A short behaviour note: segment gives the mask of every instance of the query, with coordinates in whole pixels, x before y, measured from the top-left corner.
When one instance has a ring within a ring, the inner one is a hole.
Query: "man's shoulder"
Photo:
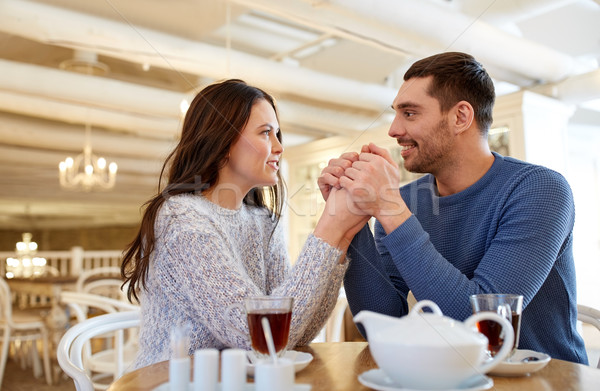
[[[566,203],[570,203],[573,197],[571,188],[565,177],[559,172],[545,166],[524,161],[510,157],[503,157],[502,164],[492,177],[497,189],[501,186],[504,194],[513,196],[519,194],[529,194],[528,199],[532,199],[531,194],[537,194],[542,195],[547,198],[560,199]]]
[[[552,182],[567,183],[565,177],[557,171],[545,166],[520,160],[512,157],[501,156],[502,160],[500,170],[505,172],[518,178],[534,178],[537,180],[543,180]]]

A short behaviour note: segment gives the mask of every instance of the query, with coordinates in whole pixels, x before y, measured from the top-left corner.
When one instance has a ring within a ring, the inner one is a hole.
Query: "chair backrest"
[[[98,309],[106,313],[110,313],[135,310],[139,309],[139,305],[131,304],[131,303],[95,294],[71,291],[62,291],[60,297],[60,301],[71,309],[75,315],[78,322],[84,321],[88,317],[88,313],[91,308]]]
[[[140,310],[112,313],[101,315],[91,318],[79,323],[67,330],[61,339],[58,346],[57,353],[58,363],[65,373],[74,380],[77,391],[93,391],[94,389],[92,381],[85,370],[83,364],[83,348],[90,339],[102,334],[110,332],[115,332],[115,371],[120,374],[124,373],[123,356],[123,330],[133,328],[138,328],[140,324]]]
[[[0,276],[0,321],[3,321],[11,325],[12,321],[12,297],[10,288],[6,281]]]
[[[578,313],[578,320],[582,321],[582,322],[590,324],[596,327],[600,333],[600,310],[588,306],[582,305],[577,305]],[[596,366],[596,367],[600,369],[600,357]],[[593,366],[593,363],[590,362],[590,365]]]
[[[78,278],[76,284],[76,290],[80,292],[100,294],[101,295],[116,298],[124,298],[125,294],[121,289],[122,282],[120,268],[115,266],[108,266],[106,267],[100,267],[88,270],[82,273]]]

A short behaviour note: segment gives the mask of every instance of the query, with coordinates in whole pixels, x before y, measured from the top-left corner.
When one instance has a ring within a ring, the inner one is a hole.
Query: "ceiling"
[[[409,65],[423,56],[450,50],[470,52],[484,64],[497,84],[499,94],[526,88],[578,105],[577,117],[600,124],[600,70],[600,0],[230,0],[0,0],[0,228],[10,229],[71,228],[77,227],[136,224],[141,206],[155,191],[162,162],[175,143],[180,129],[181,103],[210,82],[229,77],[242,78],[271,92],[277,98],[286,148],[313,140],[385,128],[391,120],[388,108]],[[58,165],[67,155],[74,156],[83,151],[86,123],[91,124],[93,152],[119,164],[115,188],[108,191],[66,191],[59,186]]]

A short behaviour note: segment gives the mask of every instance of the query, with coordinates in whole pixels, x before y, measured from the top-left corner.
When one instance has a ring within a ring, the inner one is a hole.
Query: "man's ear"
[[[451,111],[452,114],[451,119],[451,123],[454,127],[456,135],[462,133],[468,129],[473,125],[474,117],[474,110],[471,104],[466,101],[459,101],[454,107]]]

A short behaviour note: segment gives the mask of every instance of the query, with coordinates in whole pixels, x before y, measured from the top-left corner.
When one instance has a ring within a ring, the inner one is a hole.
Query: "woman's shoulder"
[[[180,194],[168,197],[159,209],[155,223],[155,228],[161,232],[166,229],[177,227],[191,227],[205,226],[213,219],[214,213],[211,211],[209,203],[203,197],[191,194]]]
[[[211,203],[204,197],[200,195],[190,194],[180,194],[172,196],[165,196],[167,197],[160,210],[159,213],[164,216],[168,215],[179,216],[187,216],[192,214],[196,217],[203,215],[209,216],[213,213],[213,208],[211,208]]]

